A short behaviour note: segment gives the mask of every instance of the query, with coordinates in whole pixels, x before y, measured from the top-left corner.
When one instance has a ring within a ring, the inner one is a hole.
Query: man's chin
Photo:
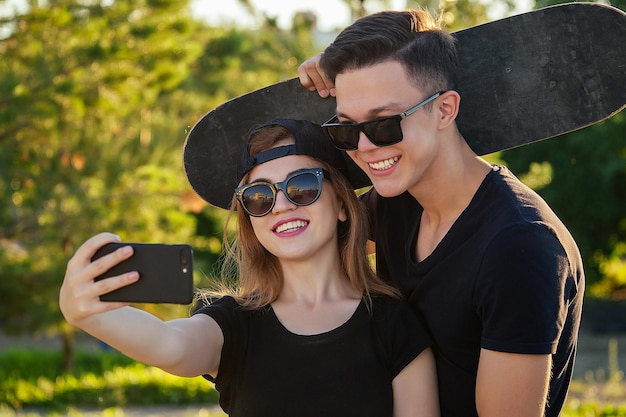
[[[388,198],[396,197],[402,194],[406,191],[391,181],[377,179],[370,176],[370,180],[378,195],[383,197]]]

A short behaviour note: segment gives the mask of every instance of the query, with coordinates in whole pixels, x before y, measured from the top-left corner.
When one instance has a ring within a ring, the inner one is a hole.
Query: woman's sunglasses
[[[339,123],[336,115],[321,126],[330,137],[335,147],[341,150],[357,150],[360,132],[363,132],[373,144],[380,147],[387,146],[398,143],[403,140],[403,135],[401,127],[401,121],[406,117],[412,114],[420,108],[442,95],[446,91],[442,91],[436,93],[402,113],[390,116],[382,117],[372,120],[359,123]]]
[[[241,204],[246,213],[255,217],[261,217],[266,215],[271,212],[275,204],[278,191],[282,191],[291,203],[298,206],[304,206],[312,204],[321,196],[323,177],[330,178],[329,173],[325,170],[321,168],[308,168],[295,171],[288,175],[284,181],[273,184],[265,181],[258,181],[243,185],[235,189],[236,197]]]

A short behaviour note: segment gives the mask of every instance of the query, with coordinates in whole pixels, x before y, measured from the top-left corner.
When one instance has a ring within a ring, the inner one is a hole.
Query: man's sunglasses
[[[273,184],[265,181],[257,181],[240,186],[235,191],[236,196],[246,213],[255,217],[261,217],[266,215],[271,212],[275,204],[278,191],[282,191],[291,203],[298,206],[304,206],[312,204],[321,196],[323,177],[330,178],[329,174],[325,169],[319,168],[309,168],[295,171],[288,175],[284,181]]]
[[[330,137],[335,147],[341,150],[356,150],[358,146],[360,132],[363,132],[374,145],[381,147],[398,143],[403,140],[403,135],[401,127],[401,121],[444,93],[446,92],[442,91],[436,93],[402,113],[395,115],[382,117],[359,123],[339,123],[336,115],[321,126]]]

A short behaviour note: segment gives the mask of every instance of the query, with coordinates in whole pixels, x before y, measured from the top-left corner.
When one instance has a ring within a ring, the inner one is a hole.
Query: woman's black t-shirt
[[[363,300],[348,321],[331,331],[315,335],[300,335],[290,332],[280,323],[271,306],[257,310],[243,309],[232,297],[224,297],[198,311],[215,319],[224,333],[224,342],[217,378],[213,381],[220,394],[220,405],[230,416],[239,417],[298,416],[332,417],[367,416],[377,417],[392,416],[393,410],[392,381],[398,373],[432,343],[430,338],[407,303],[385,297],[374,297],[371,314]]]

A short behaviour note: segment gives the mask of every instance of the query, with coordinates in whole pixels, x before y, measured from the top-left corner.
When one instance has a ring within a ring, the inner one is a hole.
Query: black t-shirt
[[[476,416],[475,389],[480,349],[527,354],[552,354],[553,366],[546,416],[557,416],[562,407],[572,373],[584,291],[584,273],[581,258],[575,242],[565,227],[543,200],[504,167],[494,166],[481,185],[470,203],[432,253],[419,263],[415,261],[415,247],[422,207],[408,193],[392,198],[382,198],[372,191],[364,197],[369,210],[377,256],[377,272],[385,279],[396,284],[424,321],[434,340],[443,417]]]
[[[215,318],[225,336],[215,385],[220,394],[220,404],[224,411],[233,417],[327,416],[370,416],[374,417],[393,416],[392,379],[430,344],[431,340],[407,303],[385,297],[374,297],[371,315],[363,300],[348,321],[331,331],[316,335],[298,335],[289,331],[280,323],[271,306],[257,310],[243,309],[232,297],[225,297],[197,311]]]

